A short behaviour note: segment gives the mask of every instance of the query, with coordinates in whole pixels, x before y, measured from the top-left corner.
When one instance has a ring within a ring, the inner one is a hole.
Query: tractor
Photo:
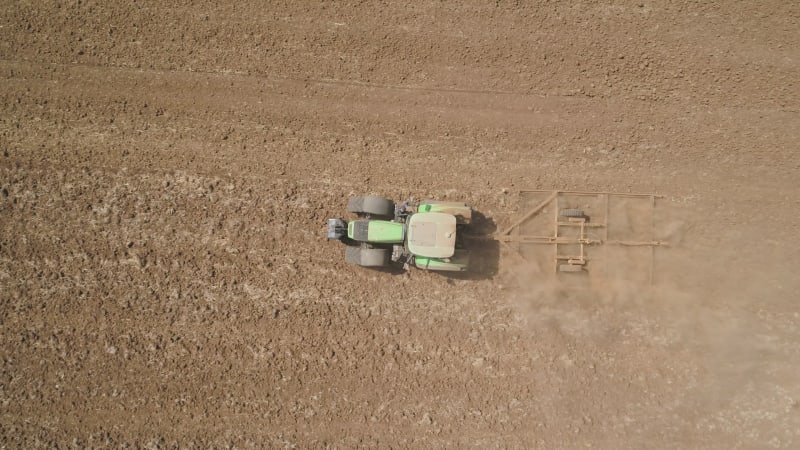
[[[464,247],[464,230],[470,223],[472,216],[472,207],[460,202],[426,201],[415,203],[413,199],[397,205],[391,200],[378,196],[356,196],[349,199],[347,210],[358,217],[348,222],[341,218],[327,219],[327,240],[338,240],[346,244],[345,261],[362,267],[385,268],[395,265],[408,269],[412,265],[421,269],[439,271],[467,271],[470,253]]]

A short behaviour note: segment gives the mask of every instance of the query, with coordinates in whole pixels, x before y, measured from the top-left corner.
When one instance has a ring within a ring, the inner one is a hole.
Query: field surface
[[[5,1],[0,15],[0,448],[100,447],[381,448],[799,448],[800,442],[800,246],[797,239],[800,193],[800,3],[788,1],[742,2],[468,2],[157,1]],[[344,264],[342,244],[324,240],[324,219],[343,216],[349,195],[363,194],[467,201],[486,217],[481,232],[502,230],[527,211],[518,193],[525,188],[660,193],[658,231],[671,246],[656,250],[653,284],[635,282],[619,270],[613,279],[578,290],[551,279],[507,249],[483,240],[479,268],[467,277],[451,277],[415,270],[400,274],[366,270]]]

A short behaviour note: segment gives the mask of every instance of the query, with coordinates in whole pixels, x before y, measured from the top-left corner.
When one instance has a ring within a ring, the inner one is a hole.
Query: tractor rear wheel
[[[378,248],[367,248],[352,246],[347,246],[345,254],[345,261],[348,263],[355,264],[364,267],[383,267],[389,263],[390,252],[388,249]]]
[[[355,213],[360,215],[364,214],[369,215],[393,217],[395,210],[395,205],[393,201],[379,196],[356,196],[350,198],[347,207],[349,212]]]

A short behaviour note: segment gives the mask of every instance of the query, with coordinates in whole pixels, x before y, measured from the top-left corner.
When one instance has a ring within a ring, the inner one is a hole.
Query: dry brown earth
[[[309,2],[11,1],[0,12],[0,447],[18,448],[110,446],[183,447],[309,447],[796,448],[800,445],[800,255],[796,232],[800,205],[800,4],[793,2],[437,2]],[[654,192],[665,196],[672,247],[659,254],[654,288],[625,285],[578,293],[552,286],[503,253],[498,273],[458,280],[420,271],[397,275],[345,266],[340,245],[323,241],[324,219],[341,215],[348,195],[364,193],[466,200],[502,227],[519,213],[515,191],[524,188]]]

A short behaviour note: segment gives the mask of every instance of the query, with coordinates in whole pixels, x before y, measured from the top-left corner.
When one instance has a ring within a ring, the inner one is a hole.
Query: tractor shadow
[[[450,279],[469,280],[484,280],[493,278],[499,272],[500,242],[491,238],[497,227],[493,219],[486,216],[478,211],[473,211],[471,222],[467,229],[464,240],[464,245],[470,252],[470,260],[468,270],[463,272],[438,272],[443,276]]]
[[[369,270],[374,272],[385,273],[393,275],[402,275],[407,273],[408,271],[404,269],[402,265],[398,263],[391,262],[389,265],[382,267],[366,267],[361,269]]]

